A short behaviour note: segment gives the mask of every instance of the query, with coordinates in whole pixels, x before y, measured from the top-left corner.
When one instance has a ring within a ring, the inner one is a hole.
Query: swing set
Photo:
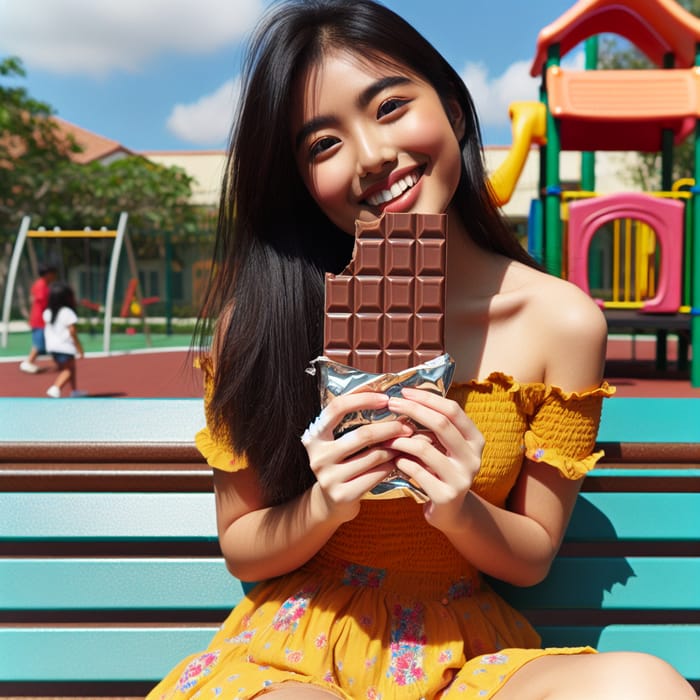
[[[150,346],[150,333],[146,316],[146,306],[159,300],[155,298],[143,298],[140,292],[138,274],[135,255],[127,231],[127,212],[121,212],[116,229],[109,230],[105,228],[94,230],[87,228],[83,230],[65,230],[58,228],[47,230],[43,228],[30,229],[30,216],[23,217],[13,251],[8,272],[8,277],[3,304],[1,344],[3,348],[7,347],[12,299],[22,255],[26,244],[34,239],[53,239],[59,242],[65,239],[112,239],[112,243],[105,297],[103,305],[90,299],[82,299],[79,304],[95,312],[104,310],[103,329],[103,352],[110,353],[112,323],[114,312],[114,300],[120,256],[123,247],[126,251],[131,277],[119,316],[126,317],[133,315],[141,318],[146,342]],[[88,287],[93,288],[90,280]]]

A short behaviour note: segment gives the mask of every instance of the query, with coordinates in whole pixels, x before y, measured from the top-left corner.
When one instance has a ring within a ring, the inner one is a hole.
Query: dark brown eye
[[[409,102],[409,100],[400,99],[396,98],[391,98],[384,101],[378,108],[377,113],[378,118],[384,117],[392,113]]]
[[[309,151],[311,158],[317,157],[337,143],[338,143],[338,139],[333,137],[328,136],[324,136],[316,141],[312,144]]]

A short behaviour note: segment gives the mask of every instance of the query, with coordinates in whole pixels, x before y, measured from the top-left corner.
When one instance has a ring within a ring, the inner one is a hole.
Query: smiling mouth
[[[367,197],[365,201],[372,206],[380,206],[397,198],[416,185],[422,175],[423,169],[418,169],[406,175],[391,185],[391,187],[376,192]]]

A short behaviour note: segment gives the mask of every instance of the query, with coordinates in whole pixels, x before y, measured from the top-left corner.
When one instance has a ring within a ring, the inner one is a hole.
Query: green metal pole
[[[547,147],[546,142],[539,147],[538,158],[538,196],[531,204],[528,224],[529,228],[528,232],[529,252],[539,264],[544,265],[544,254],[546,244],[545,237],[544,206],[544,193],[546,189],[546,153]],[[539,100],[546,106],[546,100],[545,77],[543,72],[540,83],[539,92]]]
[[[545,101],[547,120],[546,176],[545,189],[545,266],[548,272],[560,277],[562,273],[561,218],[561,210],[560,197],[561,193],[560,174],[560,153],[561,147],[559,121],[554,117],[548,103],[548,97],[545,86]],[[546,69],[560,65],[559,44],[549,46]]]
[[[595,152],[591,151],[582,152],[581,167],[581,186],[584,191],[595,191]],[[585,70],[596,70],[598,66],[598,36],[596,35],[585,40]]]
[[[595,166],[596,155],[594,151],[584,151],[581,155],[581,188],[585,191],[594,192],[596,187]],[[603,284],[601,257],[597,254],[589,254],[588,279],[591,290],[600,289]],[[596,70],[598,66],[598,56],[599,38],[596,34],[585,40],[585,70]],[[593,251],[596,248],[592,246]]]
[[[171,234],[167,231],[165,234],[165,302],[166,320],[166,333],[168,336],[172,335],[172,265],[173,258],[172,249]]]
[[[673,165],[674,155],[673,151],[674,141],[674,135],[672,130],[665,128],[662,132],[662,160],[661,191],[670,191],[673,184]],[[663,65],[665,69],[673,69],[675,61],[673,54],[668,53],[664,55]]]

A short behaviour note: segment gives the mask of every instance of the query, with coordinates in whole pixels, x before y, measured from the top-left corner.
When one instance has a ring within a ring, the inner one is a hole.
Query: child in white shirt
[[[44,311],[43,316],[46,325],[44,331],[46,350],[51,353],[59,368],[59,372],[52,386],[48,388],[46,394],[52,398],[60,398],[63,386],[69,384],[71,391],[70,396],[74,398],[85,396],[86,392],[77,390],[76,358],[84,356],[83,348],[77,333],[76,326],[78,319],[76,312],[75,296],[71,287],[63,282],[55,282],[50,286],[48,308]]]

